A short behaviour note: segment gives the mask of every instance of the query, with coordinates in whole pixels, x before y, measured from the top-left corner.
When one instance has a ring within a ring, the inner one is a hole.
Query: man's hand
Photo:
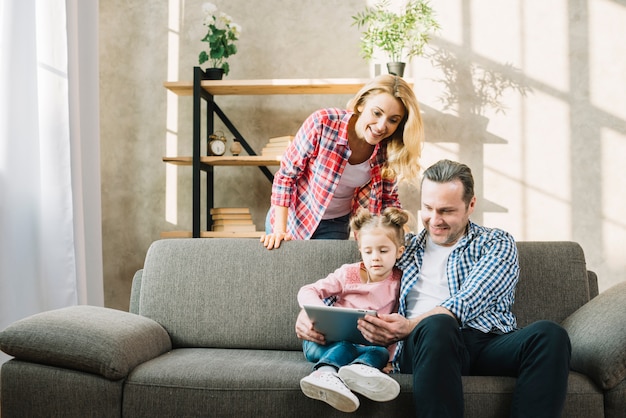
[[[311,341],[325,346],[325,336],[314,329],[313,323],[310,320],[303,308],[299,314],[296,321],[295,330],[297,337],[300,339]]]
[[[367,340],[375,344],[383,346],[388,346],[397,342],[407,337],[411,332],[415,326],[406,318],[396,313],[392,314],[380,314],[377,316],[367,315],[358,321],[358,328]]]
[[[418,325],[421,320],[429,316],[439,314],[445,314],[457,319],[455,315],[447,309],[440,306],[437,306],[416,318],[408,319],[396,313],[392,314],[380,314],[377,316],[366,315],[363,319],[359,319],[357,327],[368,341],[378,345],[388,346],[406,338],[413,330]]]

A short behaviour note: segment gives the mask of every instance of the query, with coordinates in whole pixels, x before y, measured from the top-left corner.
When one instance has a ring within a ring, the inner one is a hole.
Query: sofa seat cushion
[[[312,371],[312,364],[306,361],[301,351],[184,348],[176,349],[137,367],[129,376],[124,391],[123,416],[204,416],[208,415],[225,417],[259,416],[312,418],[327,417],[346,417],[343,413],[322,402],[310,399],[302,394],[299,384],[300,379]],[[516,379],[509,377],[463,376],[466,410],[482,418],[506,416],[509,410]],[[359,416],[413,416],[412,389],[412,374],[393,374],[393,378],[400,382],[401,392],[398,398],[392,401],[380,403],[359,396],[361,405],[355,414]],[[566,409],[570,417],[596,416],[603,407],[603,396],[588,378],[573,372],[569,384],[571,400]],[[576,411],[585,411],[586,415],[579,415]]]
[[[184,348],[174,350],[137,367],[129,376],[125,386],[123,405],[123,416],[213,416],[238,418],[259,416],[312,418],[327,417],[345,417],[346,415],[323,402],[311,399],[302,394],[299,384],[300,379],[312,371],[312,364],[306,361],[301,351]],[[401,384],[402,392],[395,401],[380,403],[361,397],[361,406],[357,413],[362,411],[366,416],[413,416],[411,375],[396,376]]]
[[[167,332],[157,323],[149,319],[130,313],[112,309],[92,306],[81,305],[49,311],[27,317],[12,324],[0,333],[0,350],[21,360],[78,370],[97,374],[111,380],[116,380],[124,377],[138,364],[155,357],[171,349],[171,343]]]
[[[569,334],[572,345],[571,369],[588,374],[602,389],[610,389],[614,387],[626,378],[626,282],[622,282],[601,293],[567,318],[562,324]]]

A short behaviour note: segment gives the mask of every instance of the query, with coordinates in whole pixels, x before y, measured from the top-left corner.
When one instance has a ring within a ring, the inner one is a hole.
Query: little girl
[[[333,306],[375,310],[384,315],[397,311],[399,289],[402,272],[393,266],[404,250],[404,226],[409,218],[408,212],[390,206],[384,210],[381,216],[373,216],[363,208],[351,219],[350,226],[355,231],[362,262],[344,265],[325,278],[301,288],[298,294],[299,305],[323,305],[325,300],[332,302]],[[400,386],[395,380],[381,371],[387,366],[393,347],[367,346],[344,341],[328,343],[324,345],[305,340],[302,346],[307,360],[315,363],[313,372],[300,381],[302,392],[308,397],[324,401],[340,411],[353,413],[359,406],[359,400],[352,390],[375,401],[388,401],[398,397]]]

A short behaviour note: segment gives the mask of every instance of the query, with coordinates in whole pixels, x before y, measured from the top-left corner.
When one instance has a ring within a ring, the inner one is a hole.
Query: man
[[[463,417],[463,402],[462,375],[504,375],[517,377],[511,410],[511,417],[559,417],[565,400],[571,348],[567,332],[557,324],[549,321],[539,321],[517,330],[516,320],[511,310],[519,274],[517,251],[514,239],[505,231],[478,226],[469,219],[475,208],[474,184],[471,170],[466,165],[443,159],[427,169],[422,180],[421,195],[421,215],[424,229],[419,235],[407,234],[406,250],[398,265],[403,271],[398,314],[367,316],[359,322],[359,329],[369,341],[385,346],[399,342],[393,360],[394,371],[413,374],[413,398],[417,417]],[[324,340],[301,315],[295,327],[299,338]]]

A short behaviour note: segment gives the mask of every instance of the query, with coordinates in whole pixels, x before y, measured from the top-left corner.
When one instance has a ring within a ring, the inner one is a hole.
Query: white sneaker
[[[400,389],[398,382],[386,374],[375,368],[361,364],[353,364],[341,367],[338,372],[339,376],[348,388],[374,401],[383,402],[393,400],[399,395]]]
[[[353,412],[358,409],[360,403],[358,398],[346,386],[341,380],[336,373],[330,372],[314,371],[313,373],[301,379],[300,384],[302,392],[308,397],[314,399],[323,401],[343,412]]]

